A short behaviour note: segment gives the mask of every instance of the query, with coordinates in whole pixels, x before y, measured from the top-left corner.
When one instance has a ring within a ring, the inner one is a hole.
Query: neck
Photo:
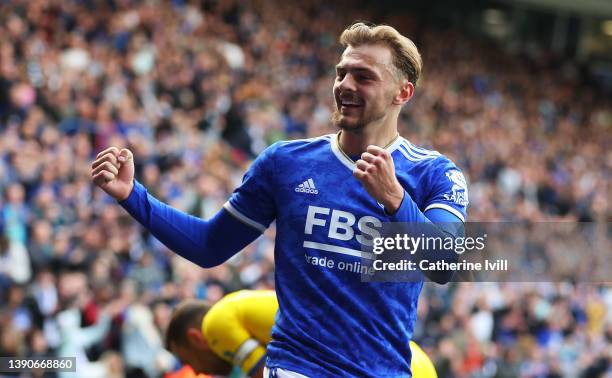
[[[365,152],[369,145],[375,145],[384,148],[394,141],[398,135],[397,128],[395,127],[389,127],[379,128],[367,127],[356,132],[353,132],[349,130],[341,130],[339,137],[339,144],[342,151],[349,156],[355,156]]]

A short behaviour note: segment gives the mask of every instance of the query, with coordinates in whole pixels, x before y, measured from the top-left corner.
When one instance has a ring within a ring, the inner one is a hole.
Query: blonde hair
[[[421,56],[415,44],[408,38],[402,35],[393,27],[386,25],[373,25],[369,26],[362,22],[356,22],[345,29],[342,33],[339,39],[340,44],[345,47],[355,47],[368,44],[383,44],[390,48],[392,53],[392,61],[395,69],[398,70],[402,77],[406,78],[416,86],[422,69],[422,61]]]

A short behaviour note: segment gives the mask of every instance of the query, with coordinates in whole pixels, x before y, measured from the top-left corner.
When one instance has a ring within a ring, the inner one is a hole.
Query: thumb
[[[117,157],[119,162],[124,163],[128,162],[129,161],[133,159],[132,152],[129,150],[124,148],[120,150],[118,157]]]
[[[125,183],[131,185],[134,178],[134,172],[135,168],[134,163],[134,158],[132,153],[130,150],[123,148],[117,156],[118,161],[120,165],[119,172],[117,177],[119,182]],[[126,195],[126,198],[129,193],[129,191]]]

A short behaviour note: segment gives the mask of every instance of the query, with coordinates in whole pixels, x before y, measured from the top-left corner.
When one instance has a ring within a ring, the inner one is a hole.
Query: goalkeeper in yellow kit
[[[188,301],[179,305],[173,314],[166,335],[166,347],[180,359],[182,363],[190,365],[196,373],[223,375],[229,374],[235,365],[251,377],[263,377],[266,346],[271,340],[270,336],[278,306],[275,292],[266,290],[243,290],[227,295],[211,307],[202,301]],[[437,374],[431,361],[417,344],[410,341],[412,356],[411,364],[412,376],[416,378],[436,378]]]

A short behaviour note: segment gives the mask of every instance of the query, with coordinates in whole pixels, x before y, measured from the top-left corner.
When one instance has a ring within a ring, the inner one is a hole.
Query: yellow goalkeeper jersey
[[[271,340],[271,330],[274,324],[275,316],[278,309],[278,302],[274,291],[262,290],[242,290],[226,296],[214,305],[204,317],[202,323],[202,332],[212,350],[220,357],[236,366],[240,367],[244,372],[251,374],[265,355],[266,351],[266,346]],[[412,354],[411,369],[414,378],[436,378],[437,374],[431,360],[417,344],[411,341],[410,346]]]

